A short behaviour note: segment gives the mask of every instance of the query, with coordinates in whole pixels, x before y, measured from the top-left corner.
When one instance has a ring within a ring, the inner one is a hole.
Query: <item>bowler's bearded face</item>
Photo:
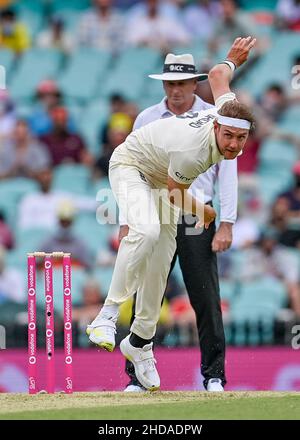
[[[215,122],[214,127],[217,143],[220,152],[224,157],[226,159],[232,159],[236,158],[238,154],[242,151],[248,138],[249,130],[218,124],[220,123]]]

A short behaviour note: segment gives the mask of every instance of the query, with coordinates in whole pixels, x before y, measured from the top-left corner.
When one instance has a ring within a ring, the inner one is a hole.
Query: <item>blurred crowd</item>
[[[51,2],[40,2],[43,6],[43,25],[35,33],[25,19],[24,6],[27,2],[30,13],[30,1],[18,2],[3,0],[0,4],[0,65],[2,52],[9,50],[19,64],[32,49],[60,51],[66,61],[82,48],[107,51],[112,54],[112,64],[117,65],[121,55],[132,48],[146,47],[158,52],[161,65],[165,54],[174,50],[187,52],[197,41],[206,48],[204,59],[199,58],[201,70],[207,71],[222,51],[238,36],[254,35],[259,39],[256,55],[245,70],[238,73],[234,86],[240,100],[252,105],[257,119],[257,129],[251,136],[244,154],[238,160],[240,190],[238,219],[234,229],[233,248],[219,257],[222,303],[225,323],[230,323],[232,298],[237,297],[239,286],[259,280],[271,280],[274,285],[281,286],[285,296],[276,314],[276,318],[290,321],[300,319],[300,162],[296,161],[290,169],[289,178],[268,201],[262,195],[260,172],[262,145],[270,141],[288,143],[299,157],[300,135],[283,128],[280,123],[285,114],[293,108],[298,109],[300,118],[300,94],[291,87],[291,77],[284,77],[279,81],[268,84],[262,94],[254,96],[244,87],[238,87],[248,70],[255,72],[256,66],[272,46],[274,38],[284,32],[295,33],[300,32],[300,2],[296,0],[268,1],[269,8],[261,10],[258,2],[226,0],[155,0],[131,1],[97,0],[80,2],[88,7],[76,11],[76,25],[72,28],[65,10],[51,9]],[[90,146],[91,139],[81,130],[80,117],[70,109],[70,103],[58,78],[49,76],[38,81],[32,100],[25,105],[8,87],[0,92],[0,192],[3,199],[0,204],[0,324],[2,319],[1,308],[7,302],[26,305],[26,249],[51,252],[57,250],[71,251],[74,270],[84,274],[78,283],[74,311],[74,320],[81,330],[94,318],[107,293],[109,279],[102,282],[102,273],[111,274],[118,246],[117,227],[101,226],[96,223],[96,189],[108,187],[108,163],[114,148],[124,141],[131,130],[137,114],[144,109],[143,101],[134,101],[117,91],[104,98],[107,111],[104,117],[99,113],[100,124],[92,142],[96,148]],[[159,342],[166,345],[192,345],[196,342],[195,319],[187,299],[178,267],[170,279],[160,321]],[[88,226],[93,220],[104,238],[96,248],[86,235],[98,230],[89,231],[89,226],[76,227],[79,221]],[[77,189],[76,170],[86,174],[87,187],[82,191]],[[203,99],[213,102],[208,84],[200,84],[198,92]],[[120,322],[125,329],[128,325],[130,302],[123,306]],[[71,171],[67,186],[57,184],[58,174]],[[298,66],[300,72],[300,44],[299,52],[294,55],[289,67]],[[72,2],[66,1],[66,9],[72,11]],[[78,103],[83,116],[86,104]],[[87,344],[84,338],[79,337],[79,345]],[[9,197],[14,194],[15,206]],[[33,184],[27,191],[28,181]],[[155,94],[152,104],[157,103]],[[282,148],[282,158],[286,151]],[[226,285],[230,292],[226,294]]]

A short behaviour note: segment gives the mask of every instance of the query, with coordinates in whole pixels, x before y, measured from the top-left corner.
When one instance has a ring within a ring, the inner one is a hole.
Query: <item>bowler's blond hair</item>
[[[255,129],[255,122],[256,124],[255,118],[252,112],[248,106],[239,102],[236,100],[232,100],[224,103],[220,109],[218,110],[218,114],[232,118],[237,118],[246,120],[250,122],[251,126],[250,131],[251,129],[251,131]]]

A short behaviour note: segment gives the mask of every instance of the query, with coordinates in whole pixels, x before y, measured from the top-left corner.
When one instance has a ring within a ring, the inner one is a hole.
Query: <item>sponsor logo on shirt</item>
[[[143,173],[139,171],[139,173],[141,180],[144,180],[142,181],[147,182],[146,178]]]
[[[196,121],[189,124],[189,126],[193,127],[194,128],[199,128],[210,121],[216,118],[216,115],[210,114],[209,114],[206,116],[201,118]]]
[[[179,172],[175,172],[175,174],[179,179],[185,181],[183,182],[188,182],[194,180],[191,178],[189,178],[183,175]]]

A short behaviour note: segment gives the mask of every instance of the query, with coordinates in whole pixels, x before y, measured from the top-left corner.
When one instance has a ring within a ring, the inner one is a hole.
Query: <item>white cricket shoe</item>
[[[207,391],[210,392],[224,392],[224,388],[223,388],[221,379],[217,378],[210,378],[207,385]]]
[[[111,352],[115,349],[115,344],[116,324],[114,319],[98,318],[91,323],[93,324],[87,326],[86,332],[89,337],[89,340],[95,344],[99,347],[107,351]]]
[[[146,392],[146,389],[142,386],[131,384],[129,384],[124,390],[124,392],[132,392],[137,393]]]
[[[120,349],[122,353],[127,359],[133,363],[135,370],[135,374],[140,384],[148,390],[153,391],[158,390],[160,386],[160,378],[156,369],[155,365],[156,361],[154,357],[152,349],[153,343],[146,344],[143,348],[137,348],[132,345],[129,340],[130,334],[126,338],[121,341],[120,345]]]

